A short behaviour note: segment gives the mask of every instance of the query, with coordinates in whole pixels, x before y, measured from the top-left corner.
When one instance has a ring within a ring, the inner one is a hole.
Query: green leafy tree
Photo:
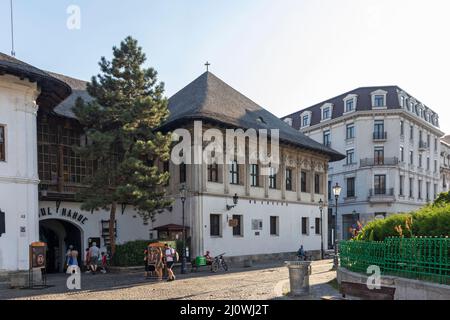
[[[87,86],[87,90],[93,101],[87,103],[78,99],[74,112],[86,132],[88,144],[75,149],[77,153],[94,162],[94,174],[84,182],[89,186],[77,195],[82,202],[82,210],[97,210],[101,208],[110,211],[109,235],[112,256],[115,252],[115,244],[114,225],[117,207],[119,203],[133,205],[145,221],[153,219],[155,214],[171,204],[171,200],[166,198],[164,188],[169,178],[169,173],[159,169],[158,165],[170,159],[171,135],[162,133],[156,129],[168,118],[167,98],[163,97],[164,85],[157,80],[157,72],[152,68],[143,68],[146,57],[136,40],[128,36],[118,47],[113,47],[113,58],[108,62],[103,56],[99,64],[101,73],[93,77]]]

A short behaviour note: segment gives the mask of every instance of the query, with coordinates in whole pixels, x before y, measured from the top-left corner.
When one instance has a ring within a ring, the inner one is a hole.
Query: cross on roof
[[[209,71],[209,67],[211,64],[207,61],[205,64],[207,71],[208,72]]]

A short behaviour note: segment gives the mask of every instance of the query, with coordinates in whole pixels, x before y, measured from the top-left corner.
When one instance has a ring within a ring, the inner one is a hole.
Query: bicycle
[[[214,273],[216,273],[220,270],[218,269],[223,269],[224,271],[228,271],[228,266],[223,258],[223,256],[226,254],[224,253],[215,257],[213,263],[212,261],[211,270]]]

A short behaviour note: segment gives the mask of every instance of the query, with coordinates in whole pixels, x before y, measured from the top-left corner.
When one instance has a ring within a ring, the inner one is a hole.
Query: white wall
[[[214,255],[225,252],[229,256],[251,255],[290,252],[297,251],[302,243],[306,250],[320,250],[320,235],[315,235],[315,218],[320,218],[320,213],[318,205],[310,204],[291,203],[282,205],[280,201],[268,201],[256,200],[240,199],[237,206],[229,211],[226,210],[226,202],[224,198],[209,196],[202,196],[203,208],[203,242],[204,250],[208,250]],[[227,217],[231,219],[232,215],[243,215],[243,237],[233,236],[233,228],[228,226]],[[221,237],[210,237],[210,214],[222,214]],[[279,216],[279,236],[270,235],[270,216]],[[252,230],[252,219],[263,219],[263,228],[259,236],[255,235],[256,230]],[[301,235],[301,217],[309,217],[309,235]],[[327,225],[327,208],[325,208],[323,219],[324,248],[326,249]]]
[[[39,93],[36,84],[8,75],[2,75],[0,79],[0,124],[6,125],[6,162],[0,162],[0,209],[6,213],[6,233],[0,237],[0,270],[28,270],[28,244],[39,240],[37,215],[35,214],[38,210],[38,182],[37,159],[36,117],[38,106],[34,103]]]

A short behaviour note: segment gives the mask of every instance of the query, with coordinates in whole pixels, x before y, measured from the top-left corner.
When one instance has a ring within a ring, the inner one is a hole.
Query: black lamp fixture
[[[333,193],[335,197],[335,220],[334,241],[334,258],[333,269],[337,271],[339,263],[338,256],[338,243],[337,236],[338,216],[338,200],[342,190],[342,189],[337,182],[336,184],[333,188]]]
[[[187,267],[186,265],[187,261],[186,252],[186,236],[185,215],[185,203],[187,196],[187,190],[185,184],[182,184],[180,188],[180,199],[182,203],[182,214],[183,232],[182,236],[183,244],[182,260],[181,271],[182,275],[187,273]]]
[[[320,219],[320,227],[321,245],[321,258],[323,261],[324,257],[323,240],[323,232],[322,234],[323,226],[323,215],[324,203],[322,199],[319,200]]]
[[[228,211],[235,207],[236,207],[236,206],[238,203],[239,196],[238,198],[237,192],[233,197],[233,205],[228,205],[227,203],[226,207]]]

